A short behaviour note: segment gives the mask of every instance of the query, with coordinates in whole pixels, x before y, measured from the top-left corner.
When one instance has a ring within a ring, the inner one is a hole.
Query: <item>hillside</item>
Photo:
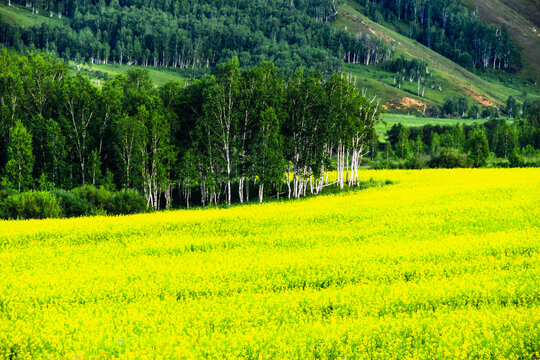
[[[487,21],[507,28],[514,41],[518,44],[522,53],[523,66],[522,75],[534,79],[537,83],[540,77],[540,0],[461,0],[471,7],[479,8],[480,16]]]
[[[394,75],[377,67],[354,66],[345,68],[358,77],[362,86],[366,87],[370,93],[378,95],[383,101],[389,111],[394,112],[421,112],[425,103],[429,106],[442,105],[446,97],[467,95],[471,101],[475,101],[484,106],[503,106],[508,96],[521,97],[525,89],[530,97],[540,97],[540,88],[536,85],[522,81],[515,81],[511,87],[496,81],[484,79],[414,40],[400,34],[383,25],[374,22],[360,12],[360,6],[353,1],[349,1],[340,8],[340,13],[334,22],[335,26],[345,29],[351,33],[366,32],[384,40],[395,52],[394,58],[402,56],[408,59],[421,59],[428,63],[433,70],[431,77],[433,83],[442,85],[433,88],[427,87],[423,98],[417,95],[417,82],[405,83],[400,90],[394,84]]]

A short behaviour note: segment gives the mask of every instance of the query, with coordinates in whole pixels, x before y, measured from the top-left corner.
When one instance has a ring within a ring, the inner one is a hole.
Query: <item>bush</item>
[[[518,154],[516,149],[514,149],[508,156],[507,158],[509,162],[509,166],[514,168],[515,167],[519,167],[523,166],[523,162],[519,155]]]
[[[116,193],[113,197],[109,204],[108,210],[110,214],[120,215],[121,214],[128,214],[141,213],[147,211],[147,203],[143,196],[140,195],[137,191],[133,190],[128,190],[126,191],[121,191]]]
[[[74,217],[88,215],[92,214],[92,207],[90,203],[85,199],[81,198],[72,192],[60,189],[52,190],[52,193],[59,201],[61,207],[63,211],[64,216],[69,217]]]
[[[62,210],[56,197],[48,192],[39,192],[31,191],[9,196],[2,202],[2,217],[8,219],[40,219],[60,217],[62,214]]]
[[[446,150],[442,151],[440,155],[436,157],[433,157],[429,163],[430,168],[460,168],[471,167],[472,165],[466,155],[461,153],[456,150]]]
[[[147,212],[147,203],[144,197],[134,190],[111,192],[102,187],[98,188],[88,185],[68,191],[60,189],[48,191],[17,193],[9,189],[0,189],[0,218],[11,219],[38,219],[64,217],[73,217],[93,215],[104,215],[108,214],[117,215]]]
[[[426,167],[428,163],[428,157],[424,155],[418,155],[412,157],[404,162],[404,165],[406,169],[422,169]]]
[[[112,200],[114,195],[109,191],[103,187],[98,187],[91,185],[85,185],[71,190],[71,192],[80,198],[86,200],[90,204],[93,209],[93,214],[102,214],[107,211],[110,207],[111,200]]]

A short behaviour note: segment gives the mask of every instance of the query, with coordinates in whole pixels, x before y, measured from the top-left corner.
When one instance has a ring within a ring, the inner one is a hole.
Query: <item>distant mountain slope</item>
[[[395,49],[395,57],[403,56],[412,59],[421,59],[427,62],[433,69],[433,76],[441,85],[442,90],[427,88],[423,98],[416,94],[416,84],[404,85],[401,90],[393,85],[392,75],[382,71],[378,74],[373,74],[373,69],[369,69],[370,74],[358,67],[346,68],[364,79],[365,86],[375,94],[381,94],[384,101],[390,109],[402,111],[406,109],[415,110],[421,109],[426,102],[428,106],[441,105],[446,97],[465,95],[484,106],[503,106],[508,96],[521,97],[524,88],[530,96],[540,96],[539,87],[530,85],[524,86],[520,90],[485,80],[467,70],[454,62],[423,45],[384,26],[374,22],[358,11],[359,7],[354,1],[349,1],[340,8],[339,15],[334,22],[335,26],[345,29],[353,33],[360,32],[368,32],[382,39]],[[384,83],[385,86],[373,83],[372,79]],[[363,73],[367,75],[362,77]]]
[[[532,23],[540,28],[540,0],[504,0],[504,4],[508,6],[526,18]]]
[[[537,81],[540,80],[540,0],[461,0],[471,7],[478,7],[481,18],[487,21],[507,28],[514,41],[520,46],[522,53],[524,66],[522,72],[524,76],[530,77]]]

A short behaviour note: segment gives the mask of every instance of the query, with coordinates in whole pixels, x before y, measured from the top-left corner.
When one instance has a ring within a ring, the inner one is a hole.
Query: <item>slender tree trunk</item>
[[[190,207],[191,188],[189,187],[190,186],[186,187],[185,191],[186,205],[187,209],[191,208]]]
[[[246,179],[244,180],[245,184],[245,188],[246,202],[249,202],[249,181]]]
[[[169,184],[166,185],[165,194],[165,208],[168,209],[170,208],[171,196],[171,185]]]
[[[226,148],[227,173],[227,201],[228,205],[231,205],[232,192],[231,191],[231,178],[230,180],[231,172],[231,166],[230,149],[228,145]]]
[[[288,197],[290,200],[291,196],[291,188],[290,171],[290,164],[288,164],[287,169],[287,179],[288,193]]]
[[[207,197],[206,190],[206,185],[205,180],[203,180],[200,185],[201,189],[201,201],[203,208],[206,204],[206,195]]]
[[[239,180],[239,195],[240,203],[243,203],[244,199],[244,178],[242,175]]]

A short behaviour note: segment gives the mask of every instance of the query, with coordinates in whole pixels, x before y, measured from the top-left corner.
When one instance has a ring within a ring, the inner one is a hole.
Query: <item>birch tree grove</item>
[[[214,76],[198,80],[181,91],[173,92],[177,96],[194,102],[189,106],[183,105],[184,113],[178,116],[181,122],[196,117],[195,126],[190,129],[191,147],[183,158],[179,178],[179,194],[188,205],[194,185],[198,183],[202,205],[217,204],[223,196],[225,203],[249,201],[250,194],[256,196],[260,202],[267,196],[279,197],[285,185],[288,198],[296,198],[320,192],[328,183],[328,177],[323,176],[335,157],[338,163],[339,186],[358,184],[358,171],[363,157],[367,155],[375,124],[381,118],[375,99],[368,101],[350,79],[336,75],[326,81],[320,73],[298,71],[289,79],[282,78],[272,64],[266,63],[250,70],[240,70],[237,58],[219,68]],[[168,97],[167,103],[175,102]],[[195,93],[203,93],[201,98]]]

